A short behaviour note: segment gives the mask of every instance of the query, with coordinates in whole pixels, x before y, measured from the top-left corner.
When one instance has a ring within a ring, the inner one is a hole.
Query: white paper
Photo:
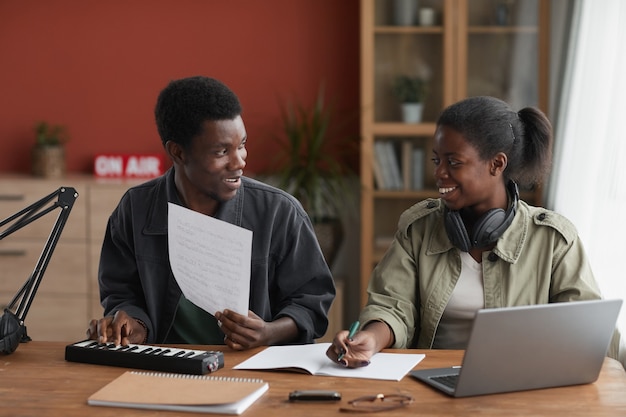
[[[168,203],[168,238],[170,262],[174,276],[184,295],[187,299],[210,314],[214,314],[227,308],[240,314],[247,316],[249,299],[252,237],[251,231],[194,211],[172,203]]]
[[[270,346],[234,367],[233,369],[258,370],[288,370],[292,368],[304,370],[313,375],[386,380],[392,380],[399,381],[424,358],[425,354],[411,354],[379,352],[372,357],[368,366],[357,368],[347,368],[333,362],[326,356],[326,352],[332,343],[317,343],[315,344],[276,346]]]

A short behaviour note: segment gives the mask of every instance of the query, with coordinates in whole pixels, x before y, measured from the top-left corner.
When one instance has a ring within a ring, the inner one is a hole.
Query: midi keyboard
[[[201,375],[213,372],[224,366],[224,360],[223,353],[219,351],[207,351],[145,345],[135,345],[117,346],[113,344],[101,344],[93,340],[86,340],[65,346],[65,360],[75,362],[151,370],[169,372]]]

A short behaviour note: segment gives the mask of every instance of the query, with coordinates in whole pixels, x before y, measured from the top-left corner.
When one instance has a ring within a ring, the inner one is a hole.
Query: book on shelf
[[[412,175],[412,184],[411,188],[414,190],[420,190],[424,189],[424,179],[425,169],[424,164],[425,162],[424,149],[415,147],[412,151],[411,171]]]
[[[373,155],[373,164],[372,162],[375,184],[376,188],[381,190],[386,189],[387,185],[383,173],[383,164],[381,160],[383,155],[375,148],[375,155]]]
[[[88,405],[145,409],[227,414],[240,415],[247,409],[269,389],[269,384],[260,379],[181,374],[154,372],[127,371],[106,385],[88,398]]]
[[[389,164],[385,142],[381,141],[377,141],[374,143],[375,159],[375,163],[378,167],[380,175],[380,189],[385,190],[393,189],[393,175]]]
[[[384,142],[387,160],[389,167],[392,185],[392,190],[399,190],[403,189],[403,184],[398,157],[395,147],[395,143],[391,141]]]
[[[412,140],[404,140],[401,144],[401,166],[403,189],[407,191],[410,190],[420,190],[424,189],[424,177],[425,173],[424,169],[424,157],[425,153],[423,147],[415,146]]]
[[[424,358],[424,354],[378,353],[371,357],[369,365],[361,368],[347,368],[330,360],[325,354],[332,343],[314,343],[316,344],[275,346],[270,346],[237,365],[232,369],[255,370],[279,370],[303,373],[318,376],[327,376],[372,379],[399,381]]]
[[[375,160],[375,165],[378,165],[381,181],[376,181],[381,183],[380,189],[387,190],[397,190],[402,189],[402,177],[400,172],[400,168],[394,145],[391,141],[383,141],[379,140],[374,142]],[[374,168],[376,171],[376,166]]]
[[[401,165],[404,190],[411,190],[413,182],[413,174],[412,170],[413,164],[413,145],[412,141],[408,140],[404,140],[402,143],[401,155],[402,159],[402,163]]]

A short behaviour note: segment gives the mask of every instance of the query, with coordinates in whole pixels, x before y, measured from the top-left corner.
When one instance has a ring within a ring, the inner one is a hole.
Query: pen
[[[357,319],[357,321],[353,322],[350,327],[349,330],[348,339],[352,339],[355,335],[360,325],[360,323]],[[345,355],[345,351],[342,350],[337,359],[337,361],[341,361]]]

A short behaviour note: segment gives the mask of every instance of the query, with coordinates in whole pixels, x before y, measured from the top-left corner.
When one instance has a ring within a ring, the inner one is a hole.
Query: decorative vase
[[[393,0],[393,21],[395,25],[400,26],[409,26],[414,25],[417,17],[418,1],[416,0]]]
[[[420,123],[422,120],[423,107],[423,103],[402,103],[401,106],[402,114],[402,118],[403,122],[408,123]]]
[[[64,146],[56,145],[35,145],[32,151],[32,172],[35,176],[47,178],[60,178],[64,176],[65,172],[65,153]]]

